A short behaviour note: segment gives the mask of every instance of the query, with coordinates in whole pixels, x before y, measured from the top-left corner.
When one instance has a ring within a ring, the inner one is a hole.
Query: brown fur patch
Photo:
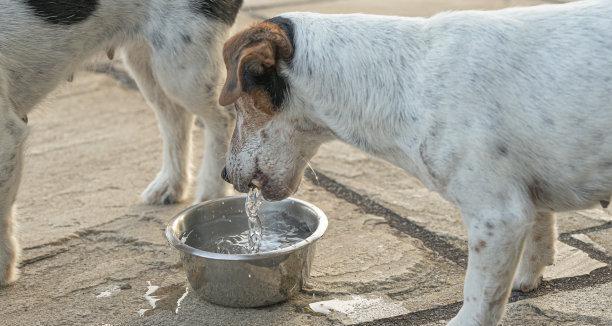
[[[241,84],[245,73],[251,72],[256,73],[261,73],[266,69],[277,68],[279,60],[291,61],[293,54],[293,45],[286,32],[276,24],[269,22],[261,22],[227,40],[223,50],[223,55],[227,71],[227,78],[219,100],[221,105],[229,105],[233,103],[239,98],[245,95],[251,96],[257,108],[269,114],[274,113],[271,97],[266,91],[259,89],[251,91],[245,89],[245,85]]]
[[[480,240],[473,248],[473,250],[477,253],[481,253],[479,252],[485,248],[486,248],[486,242],[482,240]]]

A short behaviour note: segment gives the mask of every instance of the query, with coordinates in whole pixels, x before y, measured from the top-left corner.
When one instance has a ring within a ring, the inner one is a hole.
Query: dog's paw
[[[19,275],[19,271],[18,271],[16,258],[7,259],[6,262],[2,262],[3,258],[0,256],[0,287],[4,287],[9,285],[13,283],[18,279]]]
[[[514,278],[512,290],[515,291],[520,291],[526,293],[533,291],[539,286],[542,280],[542,276],[539,274],[526,273],[522,275],[520,274],[516,275],[515,280]]]
[[[162,174],[160,174],[146,189],[141,196],[145,203],[151,205],[168,205],[177,203],[183,200],[184,190],[184,183],[177,181],[173,181]]]
[[[10,285],[16,281],[18,280],[19,274],[18,270],[16,266],[7,266],[3,274],[0,278],[0,287],[5,287]]]

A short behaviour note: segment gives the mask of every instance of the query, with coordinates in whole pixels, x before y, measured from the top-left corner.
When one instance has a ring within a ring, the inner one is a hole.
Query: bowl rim
[[[290,246],[268,252],[252,254],[225,254],[209,252],[189,246],[182,242],[175,234],[173,230],[182,218],[189,212],[201,207],[211,205],[223,201],[241,199],[246,199],[246,195],[240,195],[238,196],[231,196],[207,201],[189,207],[183,210],[176,215],[167,226],[165,230],[165,236],[170,245],[176,249],[190,255],[213,260],[236,261],[251,261],[280,256],[288,254],[312,244],[322,237],[328,226],[328,220],[326,214],[318,207],[308,202],[291,197],[281,200],[281,202],[288,200],[302,205],[312,210],[318,218],[318,225],[315,231],[305,239]]]

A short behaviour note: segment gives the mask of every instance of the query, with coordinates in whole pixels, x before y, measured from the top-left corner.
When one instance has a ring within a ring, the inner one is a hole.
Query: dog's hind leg
[[[7,285],[16,280],[18,275],[17,265],[19,257],[19,246],[15,234],[14,204],[21,177],[23,154],[23,148],[27,132],[26,123],[18,116],[10,105],[8,97],[2,94],[2,85],[0,85],[0,286]]]
[[[154,108],[158,121],[159,127],[163,141],[163,161],[161,169],[154,181],[149,185],[142,195],[144,201],[149,204],[172,204],[182,200],[189,177],[189,166],[191,147],[191,132],[194,121],[194,116],[168,97],[160,85],[151,64],[151,50],[145,42],[140,44],[132,44],[122,50],[124,61],[147,101]]]
[[[528,292],[533,290],[538,286],[541,281],[543,272],[546,266],[554,264],[555,244],[557,236],[556,227],[556,220],[553,213],[537,213],[535,224],[526,239],[524,251],[514,280],[513,289]]]

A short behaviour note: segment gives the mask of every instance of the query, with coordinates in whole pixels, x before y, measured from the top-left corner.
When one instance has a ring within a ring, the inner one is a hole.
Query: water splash
[[[252,188],[247,195],[247,198],[245,202],[245,211],[248,217],[249,233],[248,241],[249,245],[249,253],[255,253],[259,252],[261,244],[262,233],[262,229],[261,220],[259,214],[259,210],[263,203],[263,198],[261,195],[260,190],[256,188]]]

